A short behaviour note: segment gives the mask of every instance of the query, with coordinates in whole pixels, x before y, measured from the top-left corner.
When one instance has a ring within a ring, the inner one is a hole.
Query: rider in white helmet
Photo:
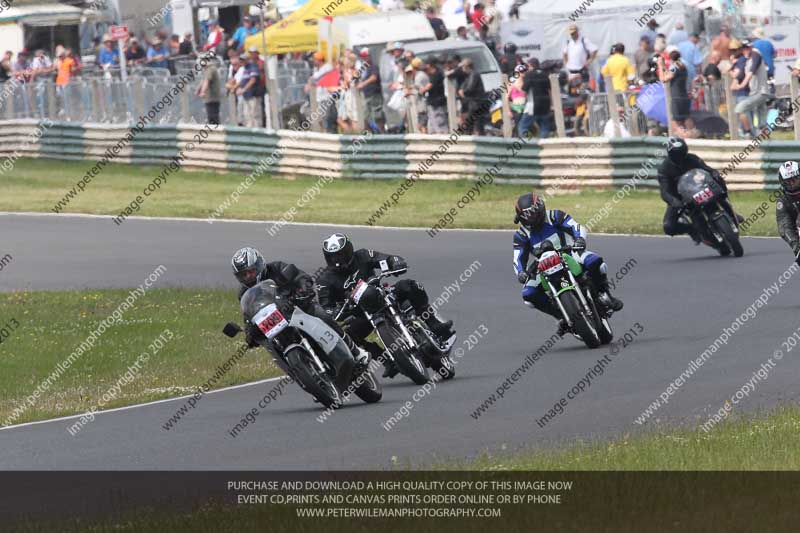
[[[800,213],[800,164],[796,161],[787,161],[780,166],[778,173],[778,178],[781,194],[776,203],[776,217],[779,234],[793,250],[796,262],[800,265],[800,231],[798,227],[798,217]]]

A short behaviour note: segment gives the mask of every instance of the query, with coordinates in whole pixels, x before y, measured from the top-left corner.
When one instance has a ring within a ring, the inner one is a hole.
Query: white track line
[[[430,227],[414,227],[376,226],[352,224],[298,222],[287,222],[268,220],[230,219],[214,219],[213,223],[209,223],[208,219],[185,217],[159,217],[129,216],[125,220],[150,221],[165,221],[203,223],[211,225],[216,223],[255,224],[279,224],[283,226],[317,227],[352,228],[357,228],[396,231],[428,231]],[[114,215],[103,215],[76,213],[57,213],[21,212],[0,212],[0,216],[54,217],[84,218],[95,219],[111,219]],[[596,235],[616,237],[667,238],[671,236],[656,234],[618,233],[608,233],[594,232],[590,235]],[[495,232],[508,233],[514,229],[453,228],[440,230],[443,232]],[[760,239],[780,239],[776,236],[743,236],[747,238]]]
[[[194,394],[187,395],[125,406],[93,412],[95,416],[101,414],[123,411],[159,404],[171,402],[192,397]],[[29,422],[18,424],[0,427],[0,431],[24,427],[68,420],[79,418],[86,415],[86,411],[82,413],[55,418]],[[222,388],[208,391],[203,396],[253,386],[281,379],[282,376],[261,380]]]

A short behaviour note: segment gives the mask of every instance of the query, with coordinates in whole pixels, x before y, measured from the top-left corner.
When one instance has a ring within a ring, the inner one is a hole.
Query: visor
[[[340,267],[347,266],[350,262],[352,258],[352,254],[348,254],[348,250],[344,249],[337,252],[329,253],[328,256],[332,265]]]
[[[800,191],[800,176],[794,176],[794,177],[783,179],[783,183],[785,190],[792,192],[796,192]]]

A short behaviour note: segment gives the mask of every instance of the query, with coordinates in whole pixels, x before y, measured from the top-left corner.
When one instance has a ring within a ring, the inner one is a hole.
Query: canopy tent
[[[371,13],[376,12],[375,8],[359,0],[310,0],[305,5],[284,19],[266,29],[266,51],[263,47],[262,31],[247,38],[245,42],[246,48],[257,46],[261,54],[280,54],[292,52],[304,52],[316,50],[318,46],[318,19],[325,17],[331,17],[363,13]]]
[[[655,18],[660,25],[658,31],[668,35],[676,23],[684,20],[685,4],[683,0],[673,0],[662,5],[652,0],[596,0],[587,8],[585,0],[540,0],[525,4],[519,8],[520,21],[525,21],[531,26],[532,34],[541,36],[536,44],[542,47],[537,56],[541,59],[552,59],[561,58],[562,49],[568,39],[567,28],[574,18],[579,27],[582,35],[599,47],[598,57],[608,56],[612,45],[620,41],[626,46],[626,54],[631,54],[637,49],[640,35],[650,18]],[[654,3],[659,8],[659,12],[654,11]]]

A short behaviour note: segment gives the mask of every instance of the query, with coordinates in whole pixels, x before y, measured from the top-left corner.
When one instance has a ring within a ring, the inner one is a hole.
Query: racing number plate
[[[548,252],[543,254],[539,261],[538,269],[546,275],[551,275],[563,269],[563,264],[559,255],[555,252]]]
[[[708,187],[703,190],[694,194],[693,197],[694,201],[699,205],[700,205],[713,198],[714,194]]]
[[[365,292],[369,286],[369,285],[362,280],[359,280],[358,284],[352,293],[352,299],[357,305]]]
[[[268,339],[272,339],[288,326],[288,322],[274,303],[261,309],[253,318],[253,323],[255,323]]]

